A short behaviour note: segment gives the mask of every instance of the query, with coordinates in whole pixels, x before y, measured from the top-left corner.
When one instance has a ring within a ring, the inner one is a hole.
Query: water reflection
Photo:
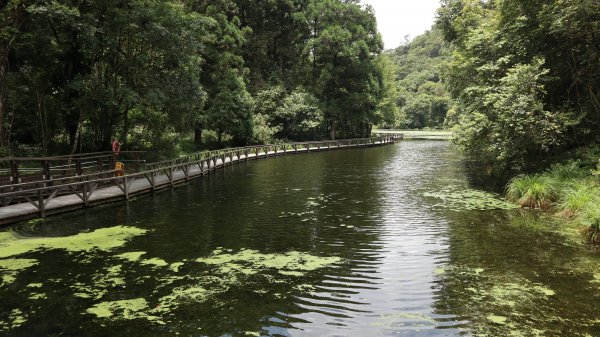
[[[390,147],[300,155],[231,166],[193,184],[121,204],[109,205],[56,217],[41,223],[16,225],[12,230],[26,237],[75,235],[120,225],[150,230],[146,234],[130,238],[123,246],[105,250],[35,250],[17,257],[36,260],[39,264],[15,273],[15,281],[0,286],[0,332],[10,336],[133,336],[171,336],[176,334],[194,336],[457,336],[462,335],[521,336],[599,335],[596,290],[600,280],[593,277],[597,257],[548,229],[552,221],[518,210],[490,210],[500,204],[455,201],[462,198],[489,198],[488,194],[454,194],[450,203],[440,191],[470,191],[474,180],[465,174],[464,159],[444,141],[409,141]]]

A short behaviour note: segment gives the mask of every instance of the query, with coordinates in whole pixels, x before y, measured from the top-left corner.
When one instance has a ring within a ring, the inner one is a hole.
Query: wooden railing
[[[0,215],[0,224],[38,216],[44,217],[49,213],[58,213],[61,208],[79,208],[116,199],[128,199],[132,196],[167,187],[199,177],[212,171],[219,167],[256,159],[326,150],[332,150],[375,146],[395,143],[402,135],[395,134],[373,138],[264,145],[234,148],[203,152],[171,160],[146,164],[140,168],[139,172],[133,172],[122,175],[122,172],[115,170],[105,170],[87,174],[4,185],[0,186],[0,206],[11,207],[25,203],[32,204],[36,208],[31,212],[24,211],[15,215]],[[50,204],[57,196],[74,195],[77,199],[51,205]],[[99,190],[116,186],[113,192],[93,198],[94,194]]]
[[[10,157],[0,158],[0,186],[10,184],[18,184],[26,182],[34,182],[42,180],[51,180],[55,178],[71,177],[103,172],[113,170],[115,166],[115,156],[111,151],[101,152],[79,154],[62,156],[40,157]],[[143,151],[122,151],[119,155],[119,161],[127,162],[129,167],[134,170],[139,170],[145,162],[141,157],[147,152]]]

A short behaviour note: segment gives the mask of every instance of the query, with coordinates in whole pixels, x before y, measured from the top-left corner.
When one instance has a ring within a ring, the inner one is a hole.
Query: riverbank
[[[582,228],[581,232],[587,242],[596,244],[600,243],[600,160],[593,166],[589,160],[576,160],[553,165],[543,173],[515,176],[506,187],[506,196],[508,200],[516,203],[525,208],[541,209],[569,222],[569,227],[578,226]]]

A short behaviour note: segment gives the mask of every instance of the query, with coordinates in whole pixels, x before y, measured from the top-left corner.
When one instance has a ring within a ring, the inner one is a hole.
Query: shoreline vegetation
[[[572,160],[559,164],[555,164],[543,172],[516,176],[506,185],[506,199],[528,209],[540,209],[560,219],[573,222],[579,227],[580,231],[586,242],[593,244],[600,244],[600,159],[592,165],[592,158],[587,160]]]

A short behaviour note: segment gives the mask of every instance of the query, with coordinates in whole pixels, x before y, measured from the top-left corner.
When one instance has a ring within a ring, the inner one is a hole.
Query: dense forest
[[[501,168],[518,171],[527,170],[567,151],[593,147],[598,144],[600,125],[600,5],[596,0],[549,1],[537,0],[513,0],[491,1],[467,0],[444,0],[438,12],[438,26],[453,49],[451,60],[444,67],[444,81],[454,100],[454,115],[458,123],[454,140],[468,152]]]
[[[394,124],[396,105],[393,64],[382,55],[383,46],[372,8],[353,0],[284,0],[262,1],[236,0],[200,0],[46,1],[10,0],[0,2],[0,144],[4,154],[35,154],[68,153],[108,149],[111,137],[118,136],[125,149],[142,149],[165,155],[172,155],[185,150],[196,150],[213,142],[215,146],[251,144],[285,140],[364,137],[369,135],[373,124]]]
[[[446,128],[453,125],[452,110],[452,100],[442,81],[442,73],[443,67],[451,57],[451,44],[445,40],[442,31],[435,25],[432,30],[421,35],[391,51],[386,52],[393,60],[397,71],[396,78],[397,98],[396,102],[399,109],[394,127],[399,128]]]
[[[384,52],[373,9],[357,0],[219,0],[47,1],[15,0],[1,2],[0,19],[0,145],[2,154],[37,154],[68,153],[108,149],[111,137],[118,137],[126,149],[148,150],[166,156],[208,147],[328,138],[333,139],[369,136],[373,126],[392,128],[454,128],[455,142],[470,154],[501,169],[524,171],[570,150],[595,148],[600,120],[599,6],[596,0],[554,1],[504,0],[500,1],[442,0],[433,29],[394,49]]]

